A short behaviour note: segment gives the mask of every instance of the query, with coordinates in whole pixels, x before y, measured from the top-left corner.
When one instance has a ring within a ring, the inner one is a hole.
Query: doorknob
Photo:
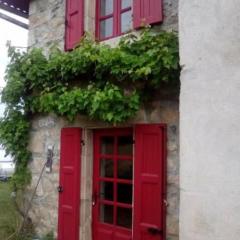
[[[63,191],[63,187],[62,186],[58,186],[57,189],[59,193],[62,193]]]
[[[149,233],[153,235],[158,235],[156,234],[161,235],[163,234],[163,231],[161,229],[152,227],[149,227],[148,230]]]
[[[95,191],[93,195],[92,196],[92,206],[95,206],[97,201],[98,195],[96,191]]]

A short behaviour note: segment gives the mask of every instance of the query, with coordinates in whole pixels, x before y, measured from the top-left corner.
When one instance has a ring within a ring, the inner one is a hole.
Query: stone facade
[[[56,234],[58,217],[58,195],[57,188],[59,184],[59,172],[60,132],[62,127],[68,127],[73,126],[83,128],[83,137],[86,144],[82,149],[81,204],[81,229],[80,227],[81,240],[91,240],[91,227],[92,175],[92,131],[96,128],[105,128],[112,127],[103,123],[91,121],[85,116],[79,116],[71,126],[63,119],[58,118],[52,114],[48,116],[36,116],[32,122],[31,139],[29,147],[33,154],[33,159],[30,165],[33,179],[31,184],[28,188],[26,195],[26,203],[30,198],[31,194],[36,184],[41,171],[47,157],[46,154],[48,146],[54,146],[54,150],[53,169],[52,173],[44,173],[39,185],[31,207],[30,216],[35,226],[37,231],[40,235],[45,234],[53,230]],[[130,127],[137,123],[167,123],[168,127],[168,140],[167,147],[168,151],[167,162],[167,200],[168,204],[167,211],[167,240],[178,240],[179,194],[179,142],[178,101],[154,101],[152,110],[146,109],[141,109],[135,119],[123,125],[119,125],[119,127]]]
[[[60,49],[64,48],[65,14],[65,0],[33,0],[30,2],[29,19],[29,28],[28,45],[30,48],[35,47],[40,47],[44,49],[49,48],[52,46],[57,45]]]
[[[101,122],[90,121],[87,117],[79,116],[71,126],[65,120],[52,115],[48,116],[35,116],[32,122],[31,138],[29,148],[33,154],[33,159],[30,164],[30,168],[32,172],[32,183],[28,188],[26,194],[26,203],[27,203],[35,186],[42,168],[47,158],[46,154],[48,146],[54,146],[54,150],[53,169],[52,173],[44,173],[39,185],[31,207],[30,216],[36,228],[37,234],[42,235],[52,231],[56,234],[58,217],[58,196],[57,187],[59,183],[60,132],[62,127],[75,126],[83,128],[84,139],[87,144],[82,148],[81,205],[81,223],[80,232],[81,240],[91,240],[91,223],[92,219],[91,206],[92,192],[91,188],[92,184],[92,129],[112,127]],[[153,102],[146,108],[141,109],[135,119],[118,127],[130,127],[137,123],[167,123],[168,127],[168,137],[167,176],[167,199],[168,203],[167,212],[167,240],[178,240],[179,205],[179,124],[178,101],[170,98],[172,100],[157,100]],[[64,46],[65,0],[32,0],[30,5],[29,30],[29,48],[42,47],[46,53],[50,47],[55,45],[63,50]],[[164,13],[165,17],[164,22],[159,28],[177,30],[178,26],[177,20],[178,4],[178,0],[164,0]],[[85,0],[85,31],[92,33],[95,31],[95,0]],[[113,44],[116,39],[109,41]]]
[[[53,46],[56,46],[63,50],[64,48],[65,17],[65,0],[32,0],[30,5],[29,28],[29,38],[28,45],[30,48],[37,47],[42,47],[45,51]],[[164,21],[160,27],[161,29],[178,31],[178,0],[164,0],[163,9],[164,7]],[[95,0],[85,0],[85,25],[84,27],[86,32],[91,33],[94,37],[95,27]],[[158,29],[159,25],[154,28]]]

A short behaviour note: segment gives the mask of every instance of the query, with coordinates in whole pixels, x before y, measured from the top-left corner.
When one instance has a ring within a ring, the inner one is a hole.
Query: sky
[[[22,47],[27,47],[27,37],[28,31],[18,26],[8,22],[0,18],[0,87],[2,87],[5,85],[4,80],[4,74],[6,66],[8,62],[7,53],[6,43],[9,39],[10,40],[13,46]],[[26,22],[25,18],[18,17],[12,14],[8,14],[5,10],[0,10],[3,13],[9,15],[18,19],[18,20]]]
[[[8,61],[7,52],[6,42],[11,40],[11,44],[12,46],[21,47],[27,47],[27,45],[28,31],[18,26],[8,22],[0,18],[0,88],[5,87],[4,74]],[[26,23],[27,23],[27,20],[23,18],[10,14],[3,10],[0,10],[0,12],[1,12],[17,19]],[[4,153],[2,149],[0,149],[0,161],[7,160],[9,160],[9,157],[5,158],[4,157]],[[0,103],[0,117],[2,117],[4,109],[4,105]]]

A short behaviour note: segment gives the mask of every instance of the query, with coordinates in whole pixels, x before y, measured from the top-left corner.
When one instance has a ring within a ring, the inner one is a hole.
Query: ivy
[[[27,167],[28,162],[31,156],[30,152],[28,150],[28,142],[29,122],[26,117],[22,112],[18,111],[12,111],[10,110],[5,118],[1,119],[0,124],[1,129],[0,130],[1,140],[1,144],[5,147],[6,153],[12,155],[17,162],[16,166],[15,173],[12,180],[16,188],[20,188],[22,186],[26,185],[30,180],[30,173]]]
[[[151,33],[150,29],[145,29],[140,35],[130,34],[122,38],[119,44],[115,47],[93,41],[87,36],[82,39],[77,48],[70,52],[63,52],[57,49],[52,49],[47,56],[39,49],[33,49],[27,52],[20,52],[9,45],[9,52],[10,62],[6,71],[6,85],[2,92],[2,101],[6,106],[5,116],[0,119],[0,143],[4,145],[7,154],[11,154],[16,162],[16,171],[13,178],[13,182],[18,188],[27,184],[31,178],[27,166],[32,154],[28,151],[30,122],[31,117],[37,113],[54,113],[73,121],[78,114],[83,114],[95,119],[107,122],[115,125],[125,121],[134,116],[148,93],[167,85],[177,87],[179,83],[179,71],[178,42],[177,35],[172,32]]]
[[[140,101],[138,93],[135,91],[126,97],[123,90],[117,86],[107,83],[103,89],[95,87],[94,85],[90,85],[86,88],[76,88],[76,87],[71,90],[59,92],[54,92],[46,93],[35,99],[32,103],[33,108],[33,112],[37,112],[48,113],[53,112],[61,116],[65,116],[69,121],[73,121],[77,114],[84,114],[94,119],[99,119],[107,122],[116,124],[124,121],[133,116],[137,111],[139,109]]]

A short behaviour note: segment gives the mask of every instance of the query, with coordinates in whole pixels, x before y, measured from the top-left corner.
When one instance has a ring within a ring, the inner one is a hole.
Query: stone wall
[[[189,0],[181,0],[179,10],[180,54],[182,67],[180,105],[180,147],[181,151],[180,156],[181,197],[180,216],[180,240],[235,240],[240,239],[240,163],[239,159],[240,153],[239,145],[240,141],[240,113],[239,109],[240,101],[240,67],[240,26],[239,22],[240,16],[240,2],[236,0],[213,0],[209,1]]]
[[[53,46],[57,46],[63,50],[64,48],[64,42],[65,20],[65,0],[31,0],[29,14],[29,37],[28,46],[31,48],[35,47],[39,47],[44,48],[45,52],[46,50]],[[173,30],[177,31],[178,27],[178,0],[163,0],[164,14],[164,21],[160,28],[162,29],[169,30],[173,29]],[[95,28],[95,0],[85,0],[85,31],[94,34]],[[154,27],[159,28],[159,26]]]
[[[31,207],[30,216],[35,226],[37,231],[41,235],[53,230],[56,234],[58,215],[58,195],[57,188],[59,180],[59,162],[60,140],[60,132],[62,127],[73,126],[77,126],[83,128],[83,136],[86,143],[82,150],[82,177],[81,181],[82,185],[81,200],[81,227],[80,232],[81,236],[81,240],[91,240],[91,199],[92,193],[91,189],[92,179],[92,130],[95,128],[105,128],[110,126],[102,123],[91,121],[86,117],[80,116],[71,126],[64,120],[52,115],[47,116],[36,116],[33,120],[31,134],[31,143],[29,147],[33,154],[33,161],[29,164],[33,175],[32,185],[28,187],[26,195],[26,203],[30,199],[31,193],[35,186],[42,168],[46,160],[46,154],[48,146],[54,146],[53,173],[44,173],[38,188]],[[178,234],[179,197],[179,175],[178,138],[179,134],[178,111],[178,101],[157,101],[152,104],[152,110],[141,110],[133,121],[127,123],[118,127],[126,127],[133,126],[134,123],[168,123],[168,137],[167,176],[167,199],[168,203],[167,214],[167,240],[178,240]]]
[[[61,50],[64,48],[65,14],[65,0],[31,0],[30,4],[29,15],[29,27],[28,46],[31,48],[36,47],[40,47],[45,49],[45,50],[55,45],[59,46]]]
[[[46,160],[46,154],[48,146],[54,146],[53,172],[49,173],[44,172],[32,204],[30,214],[37,231],[41,236],[53,230],[56,234],[57,229],[58,211],[58,195],[57,188],[59,180],[59,170],[60,132],[62,127],[70,126],[66,121],[50,114],[49,116],[37,116],[32,120],[31,139],[29,147],[33,154],[33,159],[30,165],[33,177],[31,185],[28,188],[26,194],[26,204],[29,200],[32,192],[36,184],[42,168]],[[141,110],[134,120],[123,125],[127,127],[131,126],[135,123],[168,123],[168,155],[167,162],[168,166],[167,173],[167,198],[169,205],[167,209],[167,240],[178,240],[179,192],[179,160],[178,154],[179,150],[178,145],[179,127],[178,118],[178,102],[173,100],[166,100],[162,101],[155,101],[147,108]],[[29,48],[40,47],[44,49],[45,53],[53,46],[57,46],[63,50],[64,48],[65,13],[65,0],[31,0],[30,6],[29,29]],[[91,190],[92,178],[92,129],[110,127],[102,123],[91,121],[85,117],[79,117],[72,126],[82,127],[84,131],[85,142],[90,142],[82,149],[81,210],[81,226],[80,230],[81,240],[91,240],[91,198],[92,194]],[[178,0],[164,0],[164,23],[159,26],[155,26],[155,29],[177,30],[178,26],[177,20],[178,6]],[[95,30],[95,0],[85,0],[85,30],[93,34]],[[116,42],[116,39],[112,39],[110,43]]]

